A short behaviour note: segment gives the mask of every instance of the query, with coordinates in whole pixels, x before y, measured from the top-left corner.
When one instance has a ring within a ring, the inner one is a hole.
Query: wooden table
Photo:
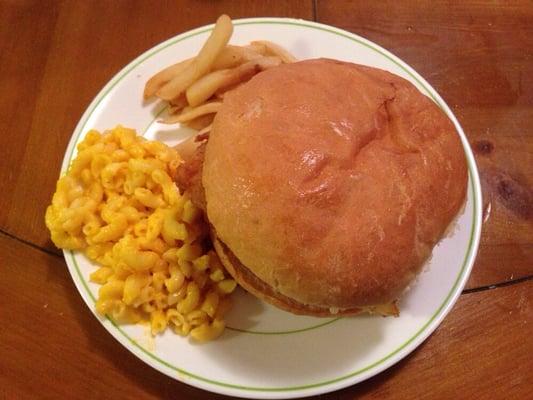
[[[158,42],[192,28],[213,22],[223,11],[233,17],[277,16],[301,18],[338,26],[377,42],[409,63],[436,88],[456,113],[474,150],[483,181],[485,219],[479,255],[467,287],[452,312],[434,334],[411,355],[387,371],[363,383],[323,397],[328,398],[431,398],[527,398],[532,393],[533,371],[533,2],[527,1],[302,1],[183,1],[171,2],[127,1],[54,1],[8,0],[0,3],[0,272],[0,398],[187,398],[210,399],[219,397],[172,380],[143,364],[113,339],[88,310],[75,289],[59,251],[51,243],[43,222],[44,210],[50,200],[66,145],[80,116],[101,87],[126,63]]]

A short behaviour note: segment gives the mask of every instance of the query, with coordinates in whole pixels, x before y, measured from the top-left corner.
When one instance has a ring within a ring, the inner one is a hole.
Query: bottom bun
[[[341,309],[333,307],[304,304],[296,301],[276,291],[270,286],[253,274],[246,266],[242,264],[229,248],[218,238],[213,228],[211,228],[211,237],[214,248],[222,263],[226,269],[239,284],[243,288],[257,297],[279,308],[294,314],[322,317],[343,316],[354,315],[364,313],[376,314],[384,316],[399,316],[399,311],[395,301],[386,304],[345,309]]]

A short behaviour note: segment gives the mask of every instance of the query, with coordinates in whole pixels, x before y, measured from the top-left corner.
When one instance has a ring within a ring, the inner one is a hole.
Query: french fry
[[[186,94],[187,100],[191,106],[196,106],[202,103],[211,97],[215,92],[221,88],[226,87],[239,82],[245,75],[253,75],[257,70],[257,64],[253,62],[249,62],[232,69],[226,69],[212,72],[200,79],[188,88]]]
[[[240,81],[238,84],[232,85],[228,87],[224,88],[218,90],[213,97],[215,99],[219,100],[223,100],[227,94],[231,92],[235,89],[236,89],[243,84]]]
[[[182,110],[189,105],[188,104],[185,94],[182,94],[177,98],[169,102],[169,105],[168,114],[175,114]]]
[[[201,106],[184,110],[181,114],[169,116],[159,122],[167,124],[182,123],[189,121],[204,115],[218,112],[223,102],[211,102],[200,105]]]
[[[213,125],[212,123],[208,125],[203,129],[198,132],[198,135],[202,135],[207,133],[212,131],[210,130],[213,129]]]
[[[273,42],[261,40],[252,42],[245,46],[237,46],[228,44],[233,32],[233,25],[231,19],[226,15],[222,15],[217,20],[214,28],[199,52],[195,57],[180,62],[167,67],[150,78],[145,84],[144,93],[145,100],[155,95],[169,102],[167,115],[161,122],[169,124],[182,123],[207,134],[214,117],[221,105],[221,101],[227,93],[235,89],[259,72],[286,63],[296,62],[296,58],[286,50]]]
[[[282,59],[280,57],[276,56],[266,56],[268,57],[263,57],[254,61],[257,65],[260,70],[264,70],[278,66],[282,63]]]
[[[174,106],[173,106],[169,104],[168,108],[167,109],[167,113],[170,115],[176,114],[181,110],[178,107]]]
[[[247,80],[261,70],[267,69],[279,65],[282,61],[277,57],[262,57],[249,61],[235,68],[215,71],[208,74],[198,80],[187,89],[186,95],[188,103],[192,106],[197,106],[207,100],[217,92],[223,89]]]
[[[214,70],[232,68],[248,61],[261,57],[265,52],[266,47],[256,46],[237,46],[227,45],[222,51],[214,62],[212,68]],[[183,72],[187,66],[191,64],[195,57],[194,57],[172,65],[162,70],[153,76],[146,82],[143,95],[145,99],[152,97],[163,86],[175,77]],[[260,52],[256,51],[257,48]]]
[[[207,140],[208,140],[210,132],[211,132],[212,128],[212,124],[204,128],[198,132],[195,138],[195,142],[201,142]]]
[[[262,55],[253,49],[245,46],[239,46],[227,45],[214,62],[212,66],[212,70],[216,70],[227,69],[235,67],[245,62],[253,60],[261,57]]]
[[[209,37],[196,57],[182,72],[167,83],[157,91],[157,96],[165,100],[171,100],[177,97],[182,93],[193,83],[198,79],[210,71],[213,63],[220,54],[227,44],[233,32],[233,26],[230,18],[226,15],[223,15],[218,18],[214,28]]]
[[[298,60],[289,52],[280,46],[274,43],[267,41],[262,40],[260,41],[254,41],[250,43],[253,45],[265,45],[267,54],[279,57],[284,63],[292,63]]]
[[[172,65],[164,69],[153,76],[146,82],[143,95],[145,99],[152,97],[160,88],[175,77],[180,74],[190,65],[194,58],[191,58]]]
[[[245,47],[254,51],[264,56],[268,55],[267,54],[267,49],[265,45],[256,41],[244,46]]]
[[[257,59],[257,63],[260,70],[265,70],[277,66],[281,64],[281,60],[277,57],[264,57],[261,59]],[[226,94],[236,89],[244,83],[246,82],[246,78],[236,83],[222,87],[218,89],[215,93],[213,97],[220,100],[223,100]]]
[[[208,126],[212,124],[214,117],[215,114],[211,113],[212,114],[206,114],[186,122],[185,121],[186,126],[196,130],[201,130]]]
[[[224,69],[212,72],[204,76],[194,83],[187,89],[186,94],[187,101],[193,106],[196,106],[202,103],[209,98],[221,87],[234,78],[232,72],[238,69],[239,67],[232,69]]]

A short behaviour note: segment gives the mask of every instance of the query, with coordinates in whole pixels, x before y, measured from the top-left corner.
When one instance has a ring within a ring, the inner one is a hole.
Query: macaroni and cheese
[[[160,142],[145,140],[130,129],[119,126],[103,134],[92,129],[77,147],[78,153],[65,175],[60,178],[51,205],[47,208],[45,220],[53,241],[57,246],[65,249],[82,250],[88,258],[100,265],[89,277],[92,281],[101,285],[96,303],[96,312],[108,316],[119,323],[135,323],[149,321],[153,335],[163,332],[168,327],[180,335],[189,335],[199,343],[217,338],[225,330],[224,316],[230,305],[229,295],[237,285],[227,274],[214,251],[205,248],[203,244],[208,232],[198,209],[192,204],[186,192],[182,196],[172,180],[181,161],[178,152]]]

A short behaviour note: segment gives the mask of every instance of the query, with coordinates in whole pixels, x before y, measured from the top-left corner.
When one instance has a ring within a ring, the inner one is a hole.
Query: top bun
[[[310,310],[328,310],[335,312],[390,303],[398,298],[420,270],[422,265],[464,202],[467,180],[467,169],[462,144],[451,122],[437,105],[404,79],[383,70],[327,59],[317,59],[282,65],[259,74],[227,95],[215,119],[206,150],[202,180],[205,190],[208,218],[218,238],[247,272],[234,274],[241,285],[250,287],[250,276],[257,280],[252,291],[259,295],[263,288],[270,293],[264,298],[279,306],[273,297],[279,296]]]

